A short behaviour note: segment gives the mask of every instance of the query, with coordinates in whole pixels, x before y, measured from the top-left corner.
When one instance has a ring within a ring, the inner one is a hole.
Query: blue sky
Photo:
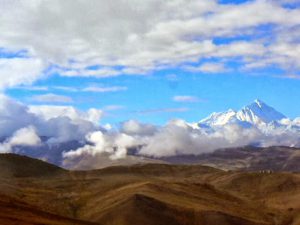
[[[133,119],[159,124],[162,124],[173,118],[181,118],[190,121],[197,121],[215,111],[224,111],[230,108],[237,110],[249,103],[258,98],[264,101],[289,117],[293,118],[300,115],[299,107],[296,106],[300,98],[300,80],[276,77],[272,69],[264,71],[264,75],[243,74],[235,72],[222,74],[189,73],[176,69],[157,72],[147,76],[123,76],[112,78],[101,79],[85,78],[65,78],[55,75],[47,79],[36,82],[36,87],[48,87],[63,86],[80,88],[83,86],[95,85],[100,86],[125,86],[129,89],[125,91],[101,93],[79,92],[73,92],[62,90],[51,90],[51,92],[60,95],[69,96],[74,102],[67,103],[83,110],[93,107],[98,108],[103,108],[111,106],[120,106],[113,110],[107,112],[107,116],[102,120],[106,123],[117,123],[124,120]],[[42,104],[39,102],[32,101],[31,97],[35,95],[42,95],[48,92],[44,90],[34,90],[10,89],[6,93],[13,97],[29,104]],[[200,101],[192,102],[174,102],[173,96],[187,96],[185,95],[198,97]],[[62,102],[57,105],[66,105],[66,103]]]
[[[28,105],[62,105],[73,106],[83,111],[92,108],[102,109],[105,113],[100,122],[116,124],[129,119],[136,119],[144,122],[163,124],[174,118],[181,118],[191,122],[200,120],[215,111],[224,111],[230,108],[237,110],[259,98],[289,117],[293,118],[300,115],[299,101],[300,97],[300,31],[299,2],[291,0],[274,1],[270,0],[244,1],[190,1],[179,1],[174,6],[170,2],[162,3],[155,0],[150,3],[137,3],[133,1],[127,5],[106,3],[79,3],[52,1],[41,3],[37,1],[25,2],[3,3],[2,19],[4,26],[2,36],[0,33],[0,87],[5,94]],[[101,4],[106,4],[108,10],[102,11]],[[15,4],[19,5],[20,11],[14,10]],[[81,10],[86,13],[86,17],[79,15]]]

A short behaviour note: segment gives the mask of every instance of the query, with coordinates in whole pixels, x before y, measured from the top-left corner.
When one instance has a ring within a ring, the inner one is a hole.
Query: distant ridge
[[[163,157],[160,159],[169,163],[180,164],[198,164],[205,165],[224,170],[249,171],[259,171],[263,170],[296,172],[300,172],[300,148],[289,147],[285,146],[257,147],[253,146],[246,146],[242,147],[237,147],[231,148],[219,149],[213,152],[199,155],[180,155],[167,157]]]
[[[272,107],[263,102],[262,100],[256,99],[250,104],[242,108],[241,110],[237,111],[230,109],[224,112],[213,113],[206,118],[199,121],[200,126],[202,124],[210,126],[220,126],[231,123],[245,124],[246,123],[253,125],[258,125],[264,123],[269,123],[273,121],[278,121],[287,117],[276,110]]]
[[[52,164],[43,161],[38,159],[34,159],[29,157],[10,153],[3,153],[5,154],[0,154],[0,175],[3,177],[11,176],[16,177],[36,177],[45,176],[58,175],[58,174],[66,172],[66,170]]]

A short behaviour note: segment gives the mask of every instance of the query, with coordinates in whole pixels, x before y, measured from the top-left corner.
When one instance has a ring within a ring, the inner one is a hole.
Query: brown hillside
[[[3,178],[4,176],[23,177],[37,177],[42,176],[57,175],[57,174],[65,172],[65,170],[61,168],[43,161],[25,156],[7,153],[8,154],[0,154],[0,174]]]
[[[299,225],[300,205],[300,175],[296,173],[273,173],[269,174],[254,172],[228,172],[200,165],[176,165],[156,164],[112,167],[99,170],[87,171],[66,171],[43,162],[19,156],[9,156],[15,160],[9,160],[10,166],[17,162],[23,162],[15,168],[20,168],[24,165],[31,164],[31,168],[25,171],[25,177],[19,169],[16,177],[0,177],[0,199],[1,205],[0,224],[9,224],[7,215],[11,215],[14,220],[19,219],[18,224],[33,224],[39,220],[38,224],[89,224],[81,221],[88,221],[95,224],[112,225],[217,225]],[[47,171],[49,175],[53,174],[61,176],[42,176],[36,169]]]

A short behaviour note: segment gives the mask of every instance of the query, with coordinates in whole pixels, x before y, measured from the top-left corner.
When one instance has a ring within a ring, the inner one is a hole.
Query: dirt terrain
[[[280,146],[262,147],[246,146],[243,147],[219,149],[215,151],[198,155],[180,155],[165,157],[160,158],[160,160],[167,163],[176,164],[197,164],[206,165],[225,170],[255,171],[265,170],[294,172],[300,172],[300,149],[291,147]]]
[[[99,170],[83,171],[68,171],[44,162],[26,157],[10,154],[0,154],[0,225],[23,224],[55,224],[59,225],[66,224],[141,225],[273,225],[300,225],[300,173],[280,172],[266,173],[262,171],[241,172],[236,171],[231,172],[200,165],[181,165],[153,164],[111,167]]]

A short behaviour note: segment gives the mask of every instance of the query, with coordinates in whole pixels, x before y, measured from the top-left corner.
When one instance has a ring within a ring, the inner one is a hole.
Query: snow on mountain
[[[246,121],[252,124],[268,123],[286,118],[283,114],[277,111],[260,100],[255,100],[253,103],[245,107],[239,111],[237,113],[237,118],[242,121]]]
[[[211,126],[221,126],[227,124],[231,122],[236,122],[237,119],[236,114],[237,114],[234,110],[230,109],[228,111],[224,112],[220,112],[216,113],[216,112],[213,113],[208,117],[204,119],[199,122],[201,124],[203,124]]]
[[[243,127],[256,126],[263,126],[272,122],[273,121],[279,121],[287,118],[281,113],[277,111],[260,100],[255,100],[254,102],[238,111],[235,111],[231,109],[225,112],[216,113],[212,113],[209,117],[199,121],[198,126],[200,127],[204,125],[210,127],[223,126],[227,124],[237,124]]]

